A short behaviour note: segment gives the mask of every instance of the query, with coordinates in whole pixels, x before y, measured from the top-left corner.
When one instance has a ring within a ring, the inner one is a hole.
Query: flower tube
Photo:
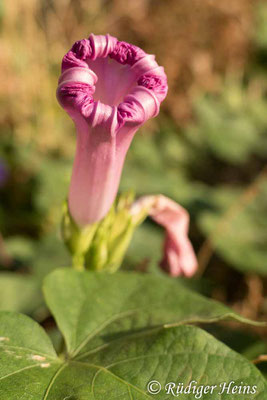
[[[91,34],[88,40],[84,39],[75,43],[72,48],[64,57],[62,63],[62,70],[57,91],[57,97],[60,104],[73,120],[77,131],[77,145],[68,198],[68,205],[70,213],[75,222],[81,227],[94,223],[102,219],[108,212],[117,194],[123,165],[126,154],[135,133],[144,122],[158,114],[160,105],[167,93],[167,81],[163,67],[158,66],[153,55],[149,55],[136,46],[120,41],[110,35],[98,36]]]
[[[164,256],[160,264],[163,269],[172,276],[178,276],[183,275],[190,278],[197,271],[197,260],[191,243],[188,237],[189,221],[189,215],[185,209],[170,199],[162,195],[155,195],[153,196],[146,196],[142,197],[133,203],[131,210],[132,215],[136,215],[137,219],[145,215],[149,215],[153,220],[165,228],[166,232],[164,247]]]

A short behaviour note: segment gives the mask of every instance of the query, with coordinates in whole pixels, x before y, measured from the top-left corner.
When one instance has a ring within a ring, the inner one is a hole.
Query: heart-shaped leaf
[[[73,355],[87,350],[96,345],[107,341],[118,334],[122,334],[158,326],[174,325],[191,322],[214,322],[222,319],[233,318],[243,322],[252,322],[245,319],[220,303],[208,299],[186,288],[176,280],[166,277],[147,274],[125,273],[118,273],[110,275],[87,272],[82,273],[74,270],[64,269],[56,271],[48,276],[45,281],[44,290],[46,301],[56,320],[59,327],[65,338],[68,352]],[[70,293],[76,293],[73,297],[70,302]]]
[[[165,399],[172,396],[171,389],[175,391],[179,383],[183,383],[185,388],[191,381],[196,381],[197,389],[201,392],[201,386],[214,385],[214,390],[205,397],[210,400],[244,400],[244,392],[235,394],[219,394],[223,384],[232,381],[243,390],[251,390],[248,399],[263,400],[267,389],[266,382],[256,367],[247,360],[199,328],[192,326],[183,325],[183,322],[196,320],[211,321],[231,316],[239,318],[225,307],[209,300],[185,288],[175,280],[147,275],[127,274],[106,275],[87,272],[82,273],[67,269],[53,272],[45,280],[45,295],[50,308],[66,341],[67,353],[57,357],[50,341],[43,329],[35,322],[23,315],[9,312],[0,312],[0,400],[101,400],[112,399],[138,400],[150,398]],[[183,400],[192,400],[196,398],[194,393],[178,395]]]

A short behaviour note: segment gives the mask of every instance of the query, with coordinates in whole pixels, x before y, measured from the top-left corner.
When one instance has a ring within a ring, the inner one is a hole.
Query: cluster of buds
[[[67,204],[63,220],[63,235],[68,246],[73,255],[75,265],[79,267],[85,266],[98,270],[106,269],[113,271],[119,267],[134,230],[148,215],[165,228],[167,233],[164,250],[164,258],[161,264],[165,270],[176,276],[183,274],[189,277],[194,273],[197,265],[195,256],[187,235],[189,219],[185,210],[177,204],[161,195],[144,197],[134,202],[127,194],[115,202],[125,157],[132,140],[138,129],[149,119],[156,116],[168,90],[166,77],[163,67],[158,65],[153,55],[149,55],[136,46],[118,40],[110,35],[98,36],[91,34],[89,38],[78,41],[64,57],[62,63],[62,70],[57,91],[58,101],[75,123],[77,134],[77,145]]]

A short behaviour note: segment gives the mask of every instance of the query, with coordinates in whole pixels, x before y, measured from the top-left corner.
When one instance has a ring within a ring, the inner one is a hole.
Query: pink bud
[[[166,230],[166,235],[164,247],[164,256],[160,266],[171,275],[176,276],[185,275],[186,277],[190,277],[197,271],[197,260],[191,243],[188,237],[189,221],[189,216],[186,210],[170,199],[162,195],[158,195],[156,196],[145,196],[137,200],[133,205],[131,211],[133,215],[138,215],[142,210],[146,210],[148,215],[154,219],[159,224],[163,226]]]
[[[167,96],[167,81],[163,67],[159,67],[153,55],[148,55],[140,48],[124,42],[120,42],[110,35],[98,36],[91,34],[88,40],[84,39],[75,43],[72,48],[64,57],[62,63],[62,73],[59,79],[57,94],[58,101],[71,117],[75,124],[77,132],[77,145],[68,199],[70,213],[78,225],[83,226],[99,221],[107,214],[117,194],[121,174],[125,156],[136,131],[145,121],[157,115],[161,101]]]

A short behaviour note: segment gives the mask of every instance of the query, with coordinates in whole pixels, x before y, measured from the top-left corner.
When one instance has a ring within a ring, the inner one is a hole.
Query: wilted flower
[[[136,215],[138,219],[144,212],[165,228],[166,232],[164,247],[164,256],[161,262],[161,267],[172,276],[176,276],[183,275],[190,278],[197,270],[197,260],[191,243],[188,237],[189,221],[189,215],[185,209],[170,199],[162,195],[157,195],[155,196],[146,196],[142,197],[133,203],[131,210],[132,215]]]
[[[157,115],[161,101],[165,98],[167,91],[167,82],[163,67],[159,67],[153,55],[149,55],[139,48],[130,44],[119,41],[110,35],[98,36],[91,34],[88,40],[84,39],[75,43],[70,51],[64,56],[62,64],[62,71],[57,92],[58,100],[74,121],[77,131],[77,146],[68,199],[70,214],[80,227],[99,221],[107,214],[116,196],[125,157],[136,130],[147,120]]]

